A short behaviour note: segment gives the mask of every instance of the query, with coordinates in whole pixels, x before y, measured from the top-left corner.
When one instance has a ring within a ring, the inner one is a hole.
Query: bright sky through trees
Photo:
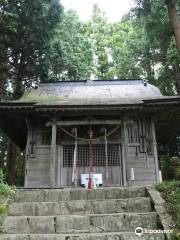
[[[76,10],[80,18],[80,19],[84,21],[89,19],[91,15],[93,5],[97,3],[101,9],[105,12],[109,22],[113,22],[120,21],[123,15],[127,13],[130,9],[130,8],[134,6],[134,1],[132,0],[61,0],[62,5],[66,8],[64,9],[71,9],[69,8]]]

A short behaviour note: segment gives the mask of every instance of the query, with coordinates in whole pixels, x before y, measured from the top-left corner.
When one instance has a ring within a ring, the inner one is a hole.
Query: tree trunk
[[[15,100],[20,98],[23,94],[24,92],[24,88],[23,87],[21,78],[17,78],[17,80],[15,82],[15,87],[13,95],[13,97]]]
[[[178,50],[178,51],[180,55],[180,20],[176,10],[176,1],[174,0],[166,0],[166,4],[168,9],[169,16],[171,21],[172,26],[175,37],[176,42],[176,46]]]
[[[4,96],[4,80],[0,79],[0,101],[3,100]]]
[[[16,178],[16,164],[17,152],[17,148],[15,144],[9,139],[8,153],[7,164],[7,168],[8,172],[7,181],[9,185],[11,185],[15,184]]]
[[[177,94],[180,95],[180,70],[179,66],[176,66],[175,70],[174,68],[176,80],[176,86]]]
[[[23,84],[23,68],[24,54],[23,49],[18,55],[16,59],[15,60],[15,64],[17,71],[17,72],[14,82],[14,90],[13,97],[15,100],[20,98],[24,93],[25,90]]]

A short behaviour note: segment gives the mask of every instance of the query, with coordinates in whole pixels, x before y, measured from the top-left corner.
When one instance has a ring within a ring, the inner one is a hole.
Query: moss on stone
[[[17,101],[15,102],[27,102],[42,103],[46,103],[44,104],[51,103],[57,101],[61,101],[64,99],[60,96],[50,95],[45,94],[44,95],[42,91],[36,90],[32,90],[28,92],[27,92]]]

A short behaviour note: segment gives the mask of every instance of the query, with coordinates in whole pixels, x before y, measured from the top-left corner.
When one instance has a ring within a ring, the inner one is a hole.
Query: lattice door
[[[121,145],[119,144],[108,144],[108,163],[109,179],[109,183],[112,185],[122,185],[122,168],[121,149]],[[61,148],[61,156],[60,160],[61,162],[61,167],[60,169],[61,173],[61,185],[64,186],[71,186],[72,184],[72,171],[74,151],[74,145],[63,145]],[[103,144],[93,144],[92,146],[93,162],[93,172],[96,173],[102,173],[103,177],[103,182],[105,183],[106,160],[105,155],[105,145]],[[87,173],[89,172],[89,146],[84,144],[80,144],[79,146],[78,144],[77,160],[77,164],[78,182],[80,185],[80,174]]]

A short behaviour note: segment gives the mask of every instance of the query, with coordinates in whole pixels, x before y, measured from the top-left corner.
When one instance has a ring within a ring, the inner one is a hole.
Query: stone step
[[[69,215],[78,214],[76,215],[93,214],[117,213],[126,212],[152,212],[151,202],[150,198],[142,197],[135,198],[118,199],[100,200],[81,200],[54,202],[42,202],[40,203],[36,202],[18,203],[14,203],[10,206],[8,211],[8,215],[13,216],[39,216],[62,215]]]
[[[130,233],[129,232],[127,233],[110,233],[82,234],[74,234],[76,235],[68,234],[49,234],[27,234],[29,235],[21,234],[23,235],[18,234],[4,235],[0,235],[0,239],[3,240],[165,240],[165,237],[163,233],[149,234],[144,234],[141,236],[140,237],[136,235],[135,234],[134,232]]]
[[[115,187],[111,188],[101,188],[89,190],[81,188],[71,189],[40,189],[26,189],[18,190],[15,201],[18,202],[57,202],[62,201],[81,200],[85,200],[106,199],[120,199],[127,198],[140,197],[144,197],[146,196],[146,192],[145,187]]]
[[[89,233],[112,232],[133,232],[136,227],[139,227],[151,229],[157,229],[157,213],[122,213],[120,214],[109,214],[89,215],[83,216],[79,215],[61,216],[45,216],[41,217],[37,216],[21,216],[17,217],[13,216],[7,216],[3,224],[3,232],[6,233],[18,234],[23,233],[41,233],[45,234],[64,233],[66,234],[71,233]]]

